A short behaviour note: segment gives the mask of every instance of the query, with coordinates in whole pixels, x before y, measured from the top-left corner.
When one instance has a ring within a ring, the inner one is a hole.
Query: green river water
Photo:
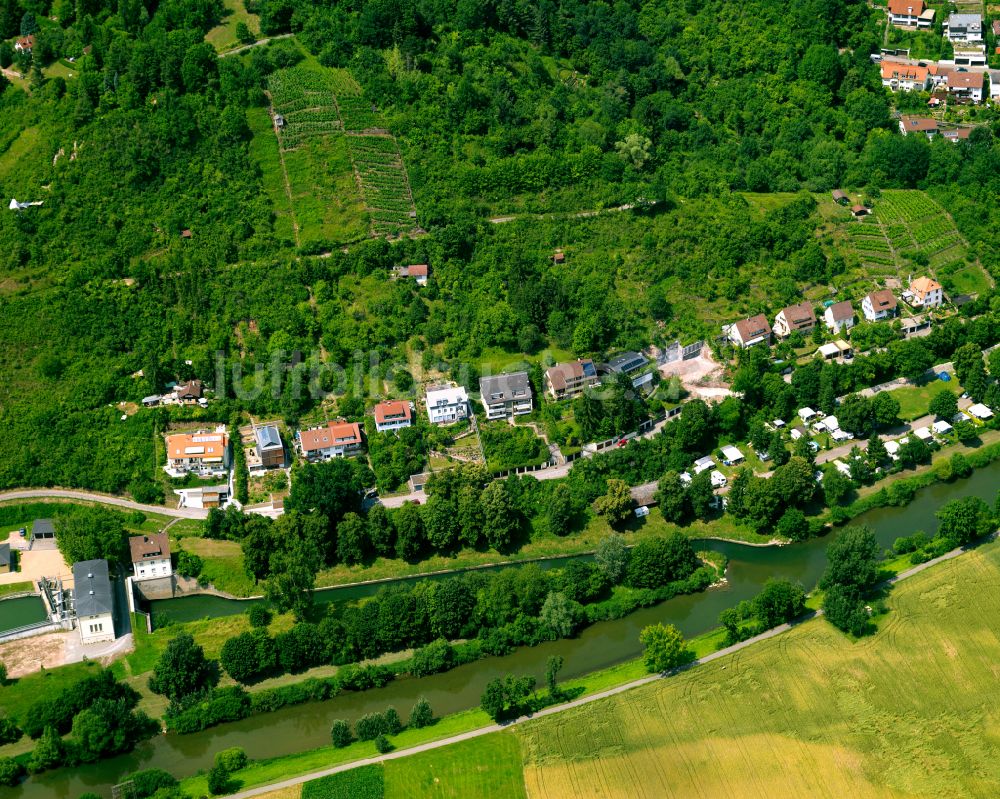
[[[217,750],[233,746],[243,747],[251,759],[267,758],[328,744],[330,723],[339,717],[350,720],[393,704],[404,718],[418,696],[426,696],[438,716],[477,706],[486,682],[507,672],[535,674],[541,684],[547,657],[559,654],[566,660],[561,678],[575,677],[636,657],[641,651],[637,636],[642,628],[654,622],[674,623],[689,637],[715,627],[720,611],[756,594],[769,576],[797,580],[808,588],[814,587],[825,565],[825,549],[837,532],[824,538],[785,547],[757,547],[718,541],[699,542],[698,548],[718,550],[729,557],[728,585],[699,594],[679,597],[619,620],[592,625],[575,638],[521,649],[505,657],[488,658],[435,676],[397,680],[382,689],[342,695],[327,701],[296,706],[189,735],[161,735],[140,745],[133,753],[95,764],[41,774],[3,793],[12,799],[74,798],[87,790],[110,796],[112,785],[134,770],[159,766],[182,778],[210,766]],[[871,526],[886,548],[895,538],[921,529],[932,535],[937,526],[933,512],[948,499],[975,494],[992,504],[1000,484],[999,461],[975,473],[971,478],[924,488],[907,507],[872,510],[854,522]],[[243,611],[247,604],[211,597],[172,600],[153,609],[180,619]],[[324,600],[355,598],[380,586],[323,591]]]

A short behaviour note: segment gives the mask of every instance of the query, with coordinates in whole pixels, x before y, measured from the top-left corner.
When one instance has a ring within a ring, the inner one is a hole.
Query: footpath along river
[[[641,651],[637,636],[642,628],[654,622],[674,623],[688,637],[715,627],[720,611],[756,594],[769,576],[792,579],[811,589],[817,582],[825,564],[825,549],[838,533],[823,538],[784,547],[751,547],[734,542],[700,541],[697,548],[719,550],[729,558],[728,584],[697,595],[679,597],[615,621],[592,625],[575,638],[517,650],[509,656],[489,658],[426,678],[397,680],[382,689],[344,694],[327,701],[296,706],[189,735],[161,735],[140,745],[133,753],[94,764],[44,773],[3,794],[14,799],[73,799],[88,790],[110,797],[111,786],[136,769],[159,767],[183,778],[210,766],[217,750],[233,746],[243,747],[251,759],[267,758],[328,744],[331,721],[338,718],[353,719],[393,704],[404,718],[417,698],[425,695],[438,716],[477,706],[486,682],[505,673],[534,674],[541,683],[547,657],[558,654],[566,659],[561,678],[575,677],[636,657]],[[950,499],[976,494],[992,505],[1000,485],[1000,462],[996,462],[966,479],[922,489],[907,507],[875,509],[854,520],[873,528],[882,544],[889,548],[895,538],[922,530],[932,535],[937,527],[934,511]],[[205,615],[231,611],[226,600],[211,599],[203,608],[185,607],[185,611]]]

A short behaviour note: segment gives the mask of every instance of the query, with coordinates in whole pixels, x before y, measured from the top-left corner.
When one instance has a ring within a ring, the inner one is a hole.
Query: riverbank
[[[530,716],[523,716],[504,724],[493,724],[482,710],[472,710],[447,717],[431,728],[405,731],[392,739],[397,751],[379,757],[372,742],[357,742],[343,749],[325,747],[307,752],[255,763],[234,775],[241,787],[232,799],[244,799],[367,764],[410,755],[499,731],[524,722],[562,712],[670,677],[673,673],[648,675],[640,658],[577,680],[566,681],[559,686],[570,695],[581,692],[578,697],[569,702],[548,707]],[[782,634],[819,615],[821,610],[790,624],[784,624],[745,641],[722,649],[717,648],[726,633],[720,628],[691,640],[688,644],[697,657],[684,671],[709,663]],[[997,546],[994,533],[988,540],[972,547],[959,547],[931,561],[903,569],[888,577],[883,585],[894,585],[971,550]],[[203,774],[182,781],[182,789],[191,797],[204,796],[208,786]],[[322,768],[302,772],[310,764],[322,764]],[[892,570],[890,564],[883,571]]]

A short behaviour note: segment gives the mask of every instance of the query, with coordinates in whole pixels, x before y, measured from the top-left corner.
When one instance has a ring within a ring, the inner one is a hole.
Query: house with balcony
[[[855,316],[852,304],[848,301],[841,301],[827,307],[824,312],[824,322],[831,333],[838,334],[850,329],[855,324]]]
[[[897,310],[897,301],[890,289],[882,289],[870,293],[862,300],[862,312],[866,320],[870,322],[878,321],[896,316]]]
[[[944,32],[949,41],[956,43],[983,43],[982,15],[973,13],[950,13],[944,24]]]
[[[452,424],[465,419],[469,417],[469,400],[465,387],[443,387],[429,388],[426,393],[426,404],[429,421],[433,424],[442,425]]]
[[[786,307],[777,314],[773,328],[774,334],[780,338],[788,337],[794,332],[809,332],[816,326],[816,316],[811,304],[806,302]]]
[[[976,104],[983,102],[984,92],[984,74],[979,72],[963,72],[953,71],[946,76],[945,85],[949,96],[960,102],[966,102]]]
[[[927,8],[923,0],[889,0],[887,8],[889,24],[898,27],[908,28],[929,29],[933,24],[935,10]]]
[[[883,61],[881,65],[881,76],[883,86],[894,92],[901,91],[923,91],[928,89],[932,83],[928,68],[914,65]]]
[[[394,432],[400,429],[412,426],[413,422],[413,410],[409,402],[401,401],[385,401],[377,404],[373,410],[377,432]]]
[[[488,420],[501,419],[531,413],[533,409],[533,396],[527,372],[523,371],[480,378],[479,384],[481,398]]]
[[[363,441],[359,423],[330,421],[326,425],[298,431],[296,435],[299,450],[306,459],[312,462],[328,461],[334,458],[350,456],[360,451]]]
[[[725,333],[730,342],[739,347],[745,349],[760,343],[769,344],[771,337],[771,327],[763,313],[759,315],[742,320],[732,324],[725,328]]]
[[[601,381],[595,365],[592,359],[582,359],[574,362],[558,363],[547,369],[544,374],[545,391],[556,401],[575,397],[580,395],[588,388],[598,385]]]
[[[910,282],[908,291],[904,292],[903,297],[912,307],[927,308],[940,307],[944,301],[943,289],[940,283],[928,277],[922,276]]]
[[[214,476],[227,474],[230,464],[229,437],[224,426],[212,431],[198,431],[191,433],[170,434],[165,437],[167,452],[167,461],[165,469],[170,476],[179,477],[192,473],[202,476]]]

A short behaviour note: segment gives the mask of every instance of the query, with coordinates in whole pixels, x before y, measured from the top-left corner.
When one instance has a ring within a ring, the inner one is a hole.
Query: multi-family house
[[[881,63],[881,75],[883,85],[894,92],[901,91],[924,91],[932,84],[928,67],[885,61]]]
[[[815,327],[816,321],[815,313],[811,304],[807,302],[789,306],[777,314],[773,328],[775,335],[782,338],[789,336],[794,332],[809,332]]]
[[[377,404],[373,410],[377,432],[389,432],[412,426],[413,420],[413,413],[410,403],[403,401],[385,401]]]
[[[162,532],[149,535],[133,536],[129,538],[129,545],[135,580],[143,580],[168,577],[172,574],[171,557],[168,534]]]
[[[544,375],[545,389],[555,401],[570,398],[580,395],[588,388],[600,384],[600,379],[595,364],[591,359],[582,359],[577,361],[560,363],[554,365],[546,370]]]
[[[945,36],[952,42],[963,43],[983,43],[982,15],[973,13],[950,13],[944,25]]]
[[[324,461],[354,454],[360,450],[363,442],[360,426],[356,423],[330,421],[326,425],[298,431],[296,435],[300,452],[309,461]]]
[[[533,409],[533,396],[527,372],[522,371],[513,373],[482,377],[479,382],[481,399],[486,411],[487,419],[493,420],[531,413]]]
[[[926,30],[932,26],[934,17],[934,9],[928,9],[922,0],[889,0],[887,9],[889,24],[899,27],[912,27]]]
[[[895,297],[889,289],[882,289],[870,293],[865,296],[862,302],[862,311],[866,321],[877,321],[896,316],[897,310],[897,302]]]
[[[176,477],[189,473],[196,473],[204,476],[222,474],[228,470],[230,463],[229,438],[225,428],[219,428],[214,431],[198,431],[191,433],[179,433],[166,436],[167,458],[166,471]]]
[[[942,306],[944,299],[942,285],[930,277],[922,276],[910,282],[909,291],[904,293],[904,297],[914,307],[930,308]]]
[[[469,418],[469,404],[468,395],[464,387],[443,387],[429,388],[426,393],[426,404],[429,421],[433,424],[441,425],[454,423]]]

